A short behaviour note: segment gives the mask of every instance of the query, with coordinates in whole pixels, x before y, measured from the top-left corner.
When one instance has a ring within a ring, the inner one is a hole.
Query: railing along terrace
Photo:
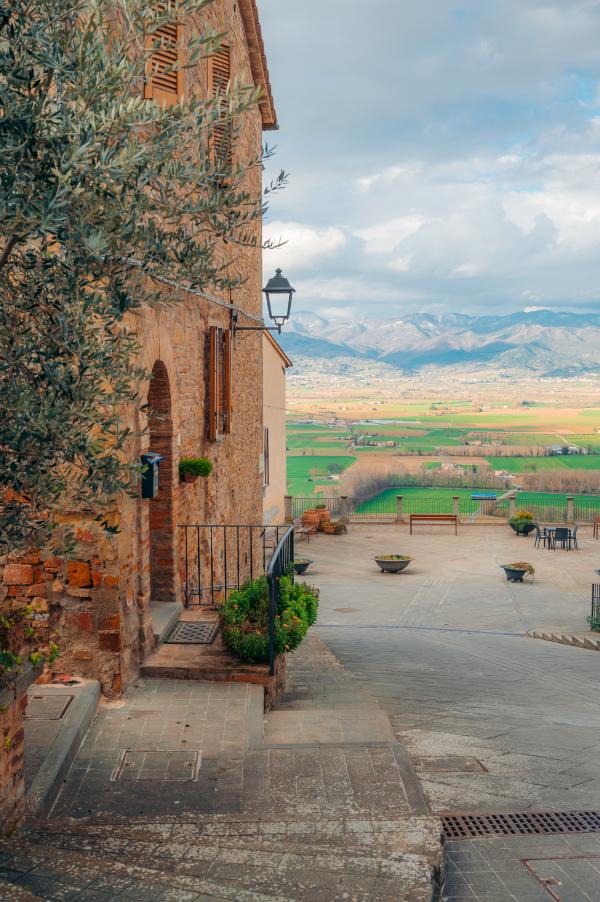
[[[276,526],[249,524],[190,524],[181,526],[182,573],[184,604],[186,608],[198,605],[214,605],[224,602],[232,591],[238,590],[247,582],[265,574],[272,557],[288,527],[284,525]]]
[[[326,507],[332,520],[346,517],[350,521],[373,521],[377,522],[402,521],[412,514],[449,514],[457,512],[462,522],[469,523],[506,521],[519,510],[526,509],[532,513],[536,521],[542,524],[563,524],[568,522],[591,523],[600,515],[600,497],[579,498],[560,496],[553,500],[549,494],[539,501],[529,497],[521,499],[519,492],[514,492],[513,497],[503,496],[497,499],[478,499],[471,496],[479,491],[475,488],[452,495],[427,497],[427,491],[422,495],[403,493],[403,486],[389,488],[370,500],[351,497],[296,496],[289,499],[287,511],[292,520],[301,517],[305,510],[321,505]]]
[[[292,581],[294,577],[292,565],[294,560],[294,527],[290,526],[279,541],[267,569],[267,576],[269,595],[268,616],[269,638],[269,668],[271,677],[275,674],[276,646],[275,626],[277,614],[280,608],[281,591],[280,580],[283,575],[289,575]]]

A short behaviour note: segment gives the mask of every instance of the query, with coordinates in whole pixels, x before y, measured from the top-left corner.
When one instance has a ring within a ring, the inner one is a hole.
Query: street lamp
[[[274,328],[263,325],[257,326],[237,326],[238,314],[237,310],[232,313],[233,329],[234,333],[240,331],[275,331],[281,334],[283,325],[290,319],[292,301],[295,290],[283,274],[281,269],[277,267],[275,276],[271,277],[262,291],[266,299],[269,317],[275,324]]]
[[[290,318],[292,301],[295,290],[290,284],[288,280],[282,273],[281,269],[277,267],[275,276],[269,280],[263,290],[267,303],[269,317],[276,325],[278,333],[281,333],[283,324]]]

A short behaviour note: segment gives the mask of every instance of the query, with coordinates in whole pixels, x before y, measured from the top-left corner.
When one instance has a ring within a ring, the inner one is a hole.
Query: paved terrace
[[[406,526],[352,526],[347,537],[319,537],[300,549],[316,560],[310,571],[311,581],[323,590],[318,633],[347,669],[360,679],[390,716],[397,740],[408,749],[430,807],[436,813],[600,810],[600,728],[598,690],[600,652],[528,638],[527,631],[552,627],[579,634],[585,629],[595,568],[600,566],[600,544],[583,529],[579,552],[535,550],[533,538],[517,538],[508,527],[461,527],[457,538],[449,527],[419,526],[411,538]],[[555,900],[596,900],[598,852],[597,836],[487,838],[449,843],[446,899],[530,900],[550,898],[540,880],[547,875],[560,882],[553,886]],[[406,553],[415,557],[408,570],[398,576],[380,574],[371,558],[377,553]],[[526,559],[537,569],[534,583],[508,584],[499,564]],[[535,858],[541,865],[529,869],[523,861]]]

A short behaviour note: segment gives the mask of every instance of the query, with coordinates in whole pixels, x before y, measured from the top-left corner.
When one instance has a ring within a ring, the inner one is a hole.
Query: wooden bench
[[[306,537],[307,541],[310,542],[310,535],[315,535],[318,530],[317,524],[305,525],[301,516],[293,519],[294,536],[299,538]]]
[[[410,533],[412,536],[413,528],[413,523],[448,524],[454,524],[455,530],[455,535],[457,535],[458,525],[458,517],[454,514],[410,514],[409,519]]]

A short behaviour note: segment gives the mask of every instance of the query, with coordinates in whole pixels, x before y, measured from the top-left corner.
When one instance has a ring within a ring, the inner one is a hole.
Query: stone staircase
[[[152,818],[106,822],[65,820],[30,824],[19,835],[0,844],[0,901],[120,899],[185,902],[189,900],[219,899],[241,902],[290,902],[294,900],[353,900],[357,902],[404,900],[423,902],[437,898],[439,873],[440,827],[436,818],[266,818],[214,815],[200,819],[166,821]]]
[[[204,900],[235,900],[241,902],[306,902],[336,900],[359,902],[429,902],[438,898],[443,869],[441,819],[430,816],[404,751],[395,738],[386,714],[313,634],[290,660],[290,691],[264,718],[262,686],[220,681],[169,680],[141,677],[121,701],[101,703],[49,819],[32,819],[19,833],[0,842],[0,902],[29,902],[33,900],[143,900],[147,902],[200,902]]]

